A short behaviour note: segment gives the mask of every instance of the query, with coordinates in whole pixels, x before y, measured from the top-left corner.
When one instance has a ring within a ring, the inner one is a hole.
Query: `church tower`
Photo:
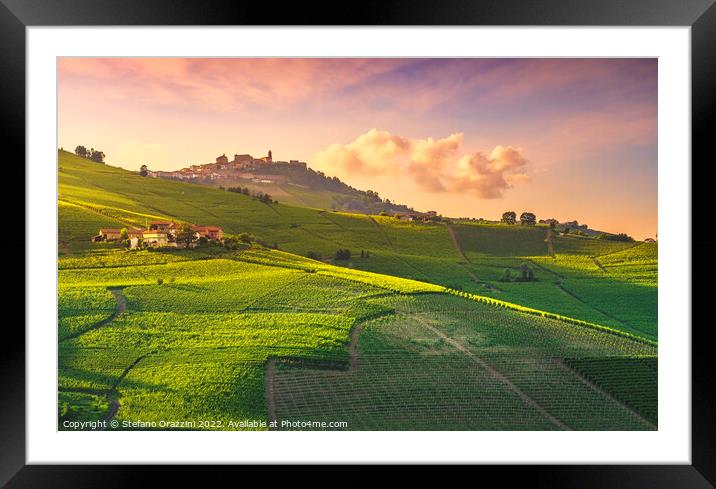
[[[268,156],[267,158],[268,162],[272,162],[272,152],[270,149],[268,152]]]

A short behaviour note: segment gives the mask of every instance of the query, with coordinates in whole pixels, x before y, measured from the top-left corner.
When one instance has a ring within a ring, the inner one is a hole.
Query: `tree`
[[[101,151],[97,150],[94,150],[94,148],[92,148],[89,153],[89,159],[96,162],[100,163],[104,163],[105,154]]]
[[[525,282],[534,280],[534,275],[532,269],[525,263],[523,263],[520,268],[521,275],[520,276],[520,280]]]
[[[177,244],[184,243],[186,249],[193,241],[195,236],[195,232],[191,228],[190,224],[181,224],[178,228],[176,234],[176,240]]]
[[[74,153],[78,156],[86,158],[88,157],[88,151],[86,147],[82,145],[78,145],[75,149]]]
[[[145,164],[140,167],[139,175],[146,177],[148,174],[148,168],[146,164]]]
[[[624,233],[617,234],[601,234],[598,238],[610,241],[631,242],[635,240],[631,237]]]
[[[238,240],[242,242],[243,243],[249,244],[255,239],[250,234],[243,232],[245,233],[240,233],[238,236]]]
[[[515,224],[516,220],[516,213],[513,211],[507,211],[502,214],[502,217],[501,222],[508,224]]]
[[[346,249],[340,249],[336,251],[335,255],[335,259],[338,260],[348,260],[351,258],[351,254],[350,250]]]
[[[536,224],[536,217],[534,213],[528,212],[523,212],[520,217],[520,223],[523,225],[528,225],[532,226]]]
[[[128,238],[128,232],[127,228],[122,228],[120,231],[120,239],[123,240],[127,240]]]
[[[512,278],[512,273],[510,268],[506,268],[503,273],[502,281],[506,282],[510,282]]]

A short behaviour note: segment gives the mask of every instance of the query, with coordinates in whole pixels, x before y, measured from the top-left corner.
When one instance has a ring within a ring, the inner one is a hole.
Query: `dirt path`
[[[456,250],[466,263],[467,265],[461,264],[462,268],[469,274],[474,281],[483,285],[492,291],[501,292],[502,290],[498,288],[493,286],[489,283],[480,279],[471,269],[467,266],[472,264],[471,260],[467,257],[462,248],[452,226],[450,224],[446,224],[447,229],[449,235]]]
[[[363,323],[356,325],[351,332],[350,338],[349,351],[349,371],[353,371],[357,369],[358,365],[358,358],[359,350],[358,346],[359,342],[359,337],[361,333],[363,328]]]
[[[642,416],[642,415],[629,406],[607,392],[599,387],[578,371],[568,366],[560,359],[555,359],[554,362],[561,368],[572,373],[584,384],[596,392],[611,400],[638,418],[642,421],[655,429],[658,429],[656,425],[651,421]]]
[[[571,431],[572,429],[547,411],[528,395],[513,383],[499,371],[478,357],[461,343],[450,337],[430,324],[423,318],[418,315],[412,316],[417,319],[423,326],[468,356],[472,361],[485,370],[499,381],[524,401],[528,405],[532,407],[538,411],[554,425],[562,430]]]
[[[276,359],[274,358],[269,358],[266,365],[265,372],[265,400],[267,408],[268,419],[269,423],[277,421],[274,386],[274,382]],[[269,427],[269,430],[274,430],[274,428]]]
[[[63,342],[80,336],[92,330],[105,326],[116,319],[123,314],[127,307],[126,298],[123,294],[121,287],[112,287],[108,288],[112,294],[117,304],[115,311],[112,315],[98,322],[83,330],[75,332],[60,339],[59,342]]]
[[[116,415],[120,407],[119,399],[115,398],[110,398],[110,408],[107,414],[103,420],[104,422],[96,428],[96,431],[104,431],[107,425]]]
[[[277,421],[277,416],[275,396],[275,376],[276,366],[278,362],[277,358],[272,357],[267,360],[265,371],[265,399],[268,417],[269,422]],[[349,360],[348,367],[348,372],[355,371],[358,367],[359,345],[359,338],[365,324],[377,318],[373,318],[357,324],[353,328],[350,333],[350,341],[348,345]]]
[[[109,423],[115,417],[121,406],[119,399],[122,396],[118,390],[119,385],[133,368],[142,360],[148,356],[157,353],[157,350],[141,355],[126,367],[117,379],[114,381],[109,389],[75,388],[70,387],[57,389],[61,392],[72,392],[88,394],[107,398],[110,404],[110,408],[102,421],[105,421],[104,426],[98,426],[94,431],[102,431],[106,429],[106,423]]]
[[[591,258],[593,262],[601,271],[606,273],[607,271],[603,266],[597,259],[596,257],[591,257]]]
[[[422,270],[421,270],[411,263],[401,257],[400,253],[396,246],[385,231],[385,230],[372,216],[368,216],[368,218],[375,226],[378,232],[382,237],[391,249],[396,254],[395,258],[419,274],[422,280],[430,282],[430,278],[424,274]]]
[[[555,258],[555,255],[553,247],[553,240],[552,242],[553,234],[552,229],[548,227],[547,230],[545,241],[547,245],[547,252],[548,256]]]
[[[454,229],[451,224],[446,224],[446,226],[454,247],[458,253],[463,259],[466,263],[472,263],[469,259],[465,254],[459,242],[455,233]]]
[[[156,353],[156,350],[151,352],[144,354],[140,356],[136,359],[129,365],[128,365],[112,385],[112,389],[116,391],[119,385],[133,368],[142,360],[148,356]]]
[[[379,233],[390,247],[393,251],[397,252],[398,251],[395,245],[390,238],[383,228],[372,216],[368,216],[369,220],[374,224],[377,229]]]
[[[631,328],[630,326],[620,319],[612,315],[608,312],[597,307],[587,302],[563,286],[563,278],[560,278],[558,282],[555,283],[555,285],[560,291],[585,305],[605,316],[617,322],[622,326],[626,328]]]
[[[122,396],[118,390],[119,385],[134,367],[142,360],[148,356],[156,353],[156,350],[151,352],[141,355],[125,368],[121,375],[116,379],[112,385],[112,388],[108,396],[110,403],[110,408],[104,420],[105,422],[109,422],[114,419],[121,406],[119,399]],[[98,428],[98,430],[103,430],[107,428],[103,427],[102,428]]]

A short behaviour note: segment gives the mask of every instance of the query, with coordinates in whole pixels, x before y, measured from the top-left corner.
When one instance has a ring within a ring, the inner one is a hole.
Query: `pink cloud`
[[[254,104],[266,107],[277,108],[294,103],[359,82],[380,73],[393,69],[404,61],[384,59],[275,59],[271,58],[253,59],[233,58],[227,59],[157,58],[61,58],[58,63],[60,86],[64,84],[111,87],[105,94],[114,93],[116,98],[151,104],[174,106],[199,107],[204,106],[213,110],[231,111]]]
[[[467,191],[480,198],[491,199],[502,197],[504,190],[511,187],[513,183],[526,180],[527,175],[522,173],[514,175],[510,173],[526,165],[527,161],[524,157],[521,148],[507,147],[497,145],[488,156],[480,152],[470,155],[463,156],[458,163],[458,169],[453,180],[453,190]]]
[[[452,191],[467,192],[479,198],[491,199],[501,197],[504,191],[514,184],[529,181],[528,175],[518,171],[527,164],[521,148],[497,145],[487,157],[483,152],[459,156],[464,134],[455,133],[441,139],[411,139],[375,129],[371,129],[348,144],[335,143],[314,155],[313,162],[319,167],[342,176],[387,176],[395,178],[407,176],[423,191],[435,193]]]

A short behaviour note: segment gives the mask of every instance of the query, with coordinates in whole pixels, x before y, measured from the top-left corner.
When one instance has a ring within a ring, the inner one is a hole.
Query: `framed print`
[[[190,1],[168,14],[164,2],[116,6],[3,2],[4,117],[12,161],[26,161],[26,330],[12,330],[4,384],[2,481],[10,487],[137,485],[142,474],[166,474],[161,468],[126,471],[127,465],[292,464],[469,464],[498,473],[518,464],[525,482],[552,487],[608,487],[711,487],[714,482],[713,391],[705,327],[693,319],[692,295],[709,289],[692,284],[693,231],[708,205],[692,204],[694,162],[704,158],[713,106],[715,8],[707,2],[631,7],[548,2],[537,12],[520,5],[452,2],[437,11],[426,3],[404,11],[383,3],[380,16],[357,7],[352,26],[339,17],[320,21],[291,8],[267,19],[228,7],[211,12]]]

